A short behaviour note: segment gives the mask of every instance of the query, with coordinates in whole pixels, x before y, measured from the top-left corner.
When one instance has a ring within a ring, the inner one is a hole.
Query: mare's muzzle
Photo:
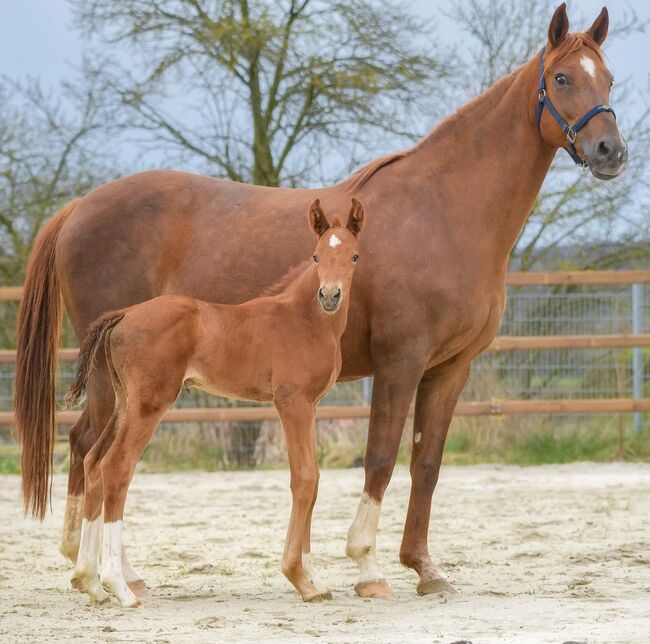
[[[337,285],[332,287],[320,287],[318,291],[318,299],[320,304],[324,311],[331,314],[336,312],[340,307],[342,300],[342,291]]]
[[[599,179],[606,180],[614,178],[620,174],[628,159],[628,147],[622,136],[616,133],[612,133],[602,137],[592,146],[583,144],[589,168],[593,175]]]

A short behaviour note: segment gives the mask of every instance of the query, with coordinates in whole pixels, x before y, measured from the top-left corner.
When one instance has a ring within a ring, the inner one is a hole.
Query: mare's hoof
[[[392,591],[387,581],[382,579],[357,583],[354,587],[355,592],[362,598],[375,598],[392,599],[394,596]]]
[[[137,581],[126,582],[131,591],[140,599],[147,598],[151,596],[151,594],[144,581],[145,580],[135,580]]]
[[[432,578],[434,579],[421,580],[417,587],[417,593],[420,595],[425,595],[442,593],[451,594],[457,594],[456,590],[445,578]]]

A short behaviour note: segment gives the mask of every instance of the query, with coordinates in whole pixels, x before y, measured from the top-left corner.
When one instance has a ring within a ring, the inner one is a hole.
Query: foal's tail
[[[106,313],[95,321],[90,327],[81,345],[77,365],[75,379],[65,396],[65,406],[68,408],[76,406],[86,390],[87,384],[91,369],[94,363],[97,351],[105,339],[108,332],[123,319],[127,309],[121,309]]]
[[[46,511],[52,468],[52,460],[55,432],[55,413],[56,409],[55,388],[58,346],[62,314],[62,303],[59,280],[55,266],[55,250],[60,231],[80,201],[76,200],[69,203],[49,220],[37,238],[28,262],[18,320],[16,366],[14,391],[15,411],[15,430],[22,448],[22,489],[25,512],[43,519]]]

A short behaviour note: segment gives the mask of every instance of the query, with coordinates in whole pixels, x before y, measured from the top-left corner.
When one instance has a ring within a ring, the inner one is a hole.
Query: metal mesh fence
[[[650,397],[650,375],[647,349],[577,349],[516,351],[483,354],[475,360],[469,382],[461,398],[465,400],[560,398],[599,398]],[[650,284],[620,286],[510,287],[499,334],[512,336],[639,333],[650,333]],[[270,454],[283,453],[277,422],[258,423],[194,423],[194,430],[203,436],[207,435],[219,444],[219,459],[226,465],[243,467],[274,461]],[[342,441],[341,450],[348,443],[361,444],[365,441],[366,421],[320,421],[319,426],[329,445]],[[372,383],[368,380],[337,384],[323,402],[338,405],[369,403]],[[245,405],[194,390],[182,392],[176,405],[182,407],[211,407]],[[0,365],[0,411],[10,411],[12,402],[13,365]],[[61,401],[73,374],[74,364],[61,364],[58,392]],[[165,430],[180,442],[187,427],[166,423]],[[647,415],[635,414],[625,419],[625,423],[635,423],[637,427],[648,423]],[[556,423],[589,421],[589,416],[554,417]],[[529,416],[513,423],[543,422],[544,418],[533,419]],[[10,440],[8,428],[3,428],[3,440]],[[492,419],[484,418],[474,422],[489,424]]]

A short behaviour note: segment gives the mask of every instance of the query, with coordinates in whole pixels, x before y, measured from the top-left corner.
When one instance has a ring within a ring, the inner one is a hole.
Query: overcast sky
[[[60,80],[72,74],[73,67],[79,65],[84,49],[89,45],[73,27],[70,9],[66,0],[0,0],[0,74],[14,78],[20,78],[26,75],[39,78],[46,87],[56,88]],[[650,77],[650,31],[604,44],[610,67],[617,79],[632,78],[636,87],[648,88]],[[447,44],[462,42],[462,37],[456,25],[445,17],[444,12],[450,8],[452,0],[404,0],[425,17],[433,19],[438,27],[438,34]],[[568,3],[572,31],[586,28],[599,13],[604,0],[573,0]],[[650,20],[650,0],[614,0],[607,3],[613,23],[628,7],[634,9],[641,20]],[[631,121],[641,109],[640,99],[636,108],[624,116]],[[583,22],[578,18],[584,16]]]
[[[0,0],[0,74],[17,77],[27,74],[40,77],[49,82],[55,82],[69,73],[70,66],[79,62],[85,43],[73,28],[67,0]],[[633,76],[639,84],[646,85],[650,74],[650,31],[605,45],[611,67],[617,77]],[[410,4],[424,16],[433,18],[440,23],[439,34],[450,42],[458,40],[458,29],[445,18],[443,11],[448,9],[452,0],[411,0]],[[572,29],[583,28],[588,25],[576,23],[575,16],[583,13],[589,22],[595,18],[603,4],[603,0],[574,0],[568,3]],[[628,7],[634,8],[640,19],[650,20],[650,0],[611,0],[607,3],[612,21]]]

